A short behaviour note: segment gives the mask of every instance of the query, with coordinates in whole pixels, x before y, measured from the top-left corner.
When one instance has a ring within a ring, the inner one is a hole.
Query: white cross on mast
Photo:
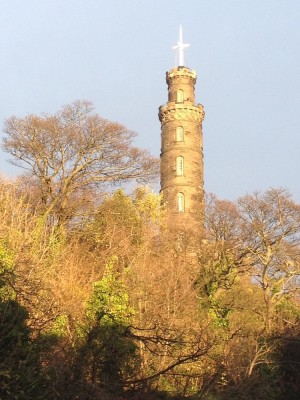
[[[178,66],[184,66],[184,50],[185,48],[190,46],[190,44],[184,44],[183,41],[182,30],[182,26],[180,23],[179,34],[179,39],[177,43],[177,45],[173,46],[172,49],[178,49]]]

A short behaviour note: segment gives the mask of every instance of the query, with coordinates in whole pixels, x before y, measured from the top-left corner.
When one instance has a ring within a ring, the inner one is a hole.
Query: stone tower
[[[203,157],[202,123],[204,116],[203,106],[195,103],[195,94],[196,72],[184,66],[183,49],[188,46],[182,43],[182,33],[181,28],[177,47],[179,51],[179,65],[166,73],[166,80],[168,87],[168,102],[159,108],[159,119],[161,123],[161,190],[164,203],[167,209],[167,214],[171,223],[185,228],[203,225],[204,206]]]

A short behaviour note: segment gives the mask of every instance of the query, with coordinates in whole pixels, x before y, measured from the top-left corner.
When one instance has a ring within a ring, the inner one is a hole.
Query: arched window
[[[185,211],[185,199],[184,194],[180,192],[180,193],[177,194],[177,202],[178,212],[182,213],[183,212]]]
[[[181,156],[180,156],[176,158],[176,173],[178,176],[182,176],[184,173],[184,158]]]
[[[176,141],[183,141],[183,133],[184,135],[183,127],[180,126],[176,128]]]
[[[183,90],[179,89],[177,92],[177,101],[178,103],[182,103],[184,100],[184,94]]]

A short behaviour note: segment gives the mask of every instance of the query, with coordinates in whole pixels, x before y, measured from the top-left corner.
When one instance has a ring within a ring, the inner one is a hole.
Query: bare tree
[[[135,133],[121,125],[102,118],[93,111],[92,103],[85,101],[77,101],[64,107],[54,115],[30,115],[24,118],[10,117],[5,123],[4,131],[6,135],[3,141],[2,149],[12,155],[11,163],[28,171],[30,175],[37,180],[41,196],[44,215],[55,214],[59,224],[63,225],[74,213],[81,197],[89,190],[108,183],[113,184],[135,179],[145,181],[156,177],[158,172],[158,161],[146,151],[133,147],[132,143]]]
[[[252,269],[251,274],[263,292],[265,306],[264,321],[264,329],[268,332],[271,328],[275,308],[283,298],[292,295],[299,290],[300,264],[300,206],[294,202],[286,191],[282,189],[271,189],[264,194],[257,193],[243,197],[238,201],[238,205],[243,221],[242,225],[243,237],[243,246],[246,252],[248,252],[251,259]]]

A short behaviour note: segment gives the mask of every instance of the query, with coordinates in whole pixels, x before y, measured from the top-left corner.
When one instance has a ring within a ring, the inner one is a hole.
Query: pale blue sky
[[[205,162],[205,188],[207,192],[214,192],[218,197],[233,200],[247,193],[272,187],[286,187],[300,203],[299,169],[300,164],[300,0],[295,0],[96,0],[0,0],[0,79],[1,97],[0,124],[11,115],[24,116],[30,113],[53,113],[63,105],[78,99],[91,100],[100,116],[122,123],[138,133],[137,145],[150,150],[152,154],[160,156],[160,124],[157,117],[158,107],[167,101],[167,87],[165,81],[165,72],[174,66],[175,55],[171,47],[177,42],[179,23],[183,25],[184,41],[192,44],[185,52],[186,66],[197,71],[196,101],[204,105],[206,116],[203,126]],[[19,172],[6,162],[8,155],[0,152],[0,171],[9,177]]]

